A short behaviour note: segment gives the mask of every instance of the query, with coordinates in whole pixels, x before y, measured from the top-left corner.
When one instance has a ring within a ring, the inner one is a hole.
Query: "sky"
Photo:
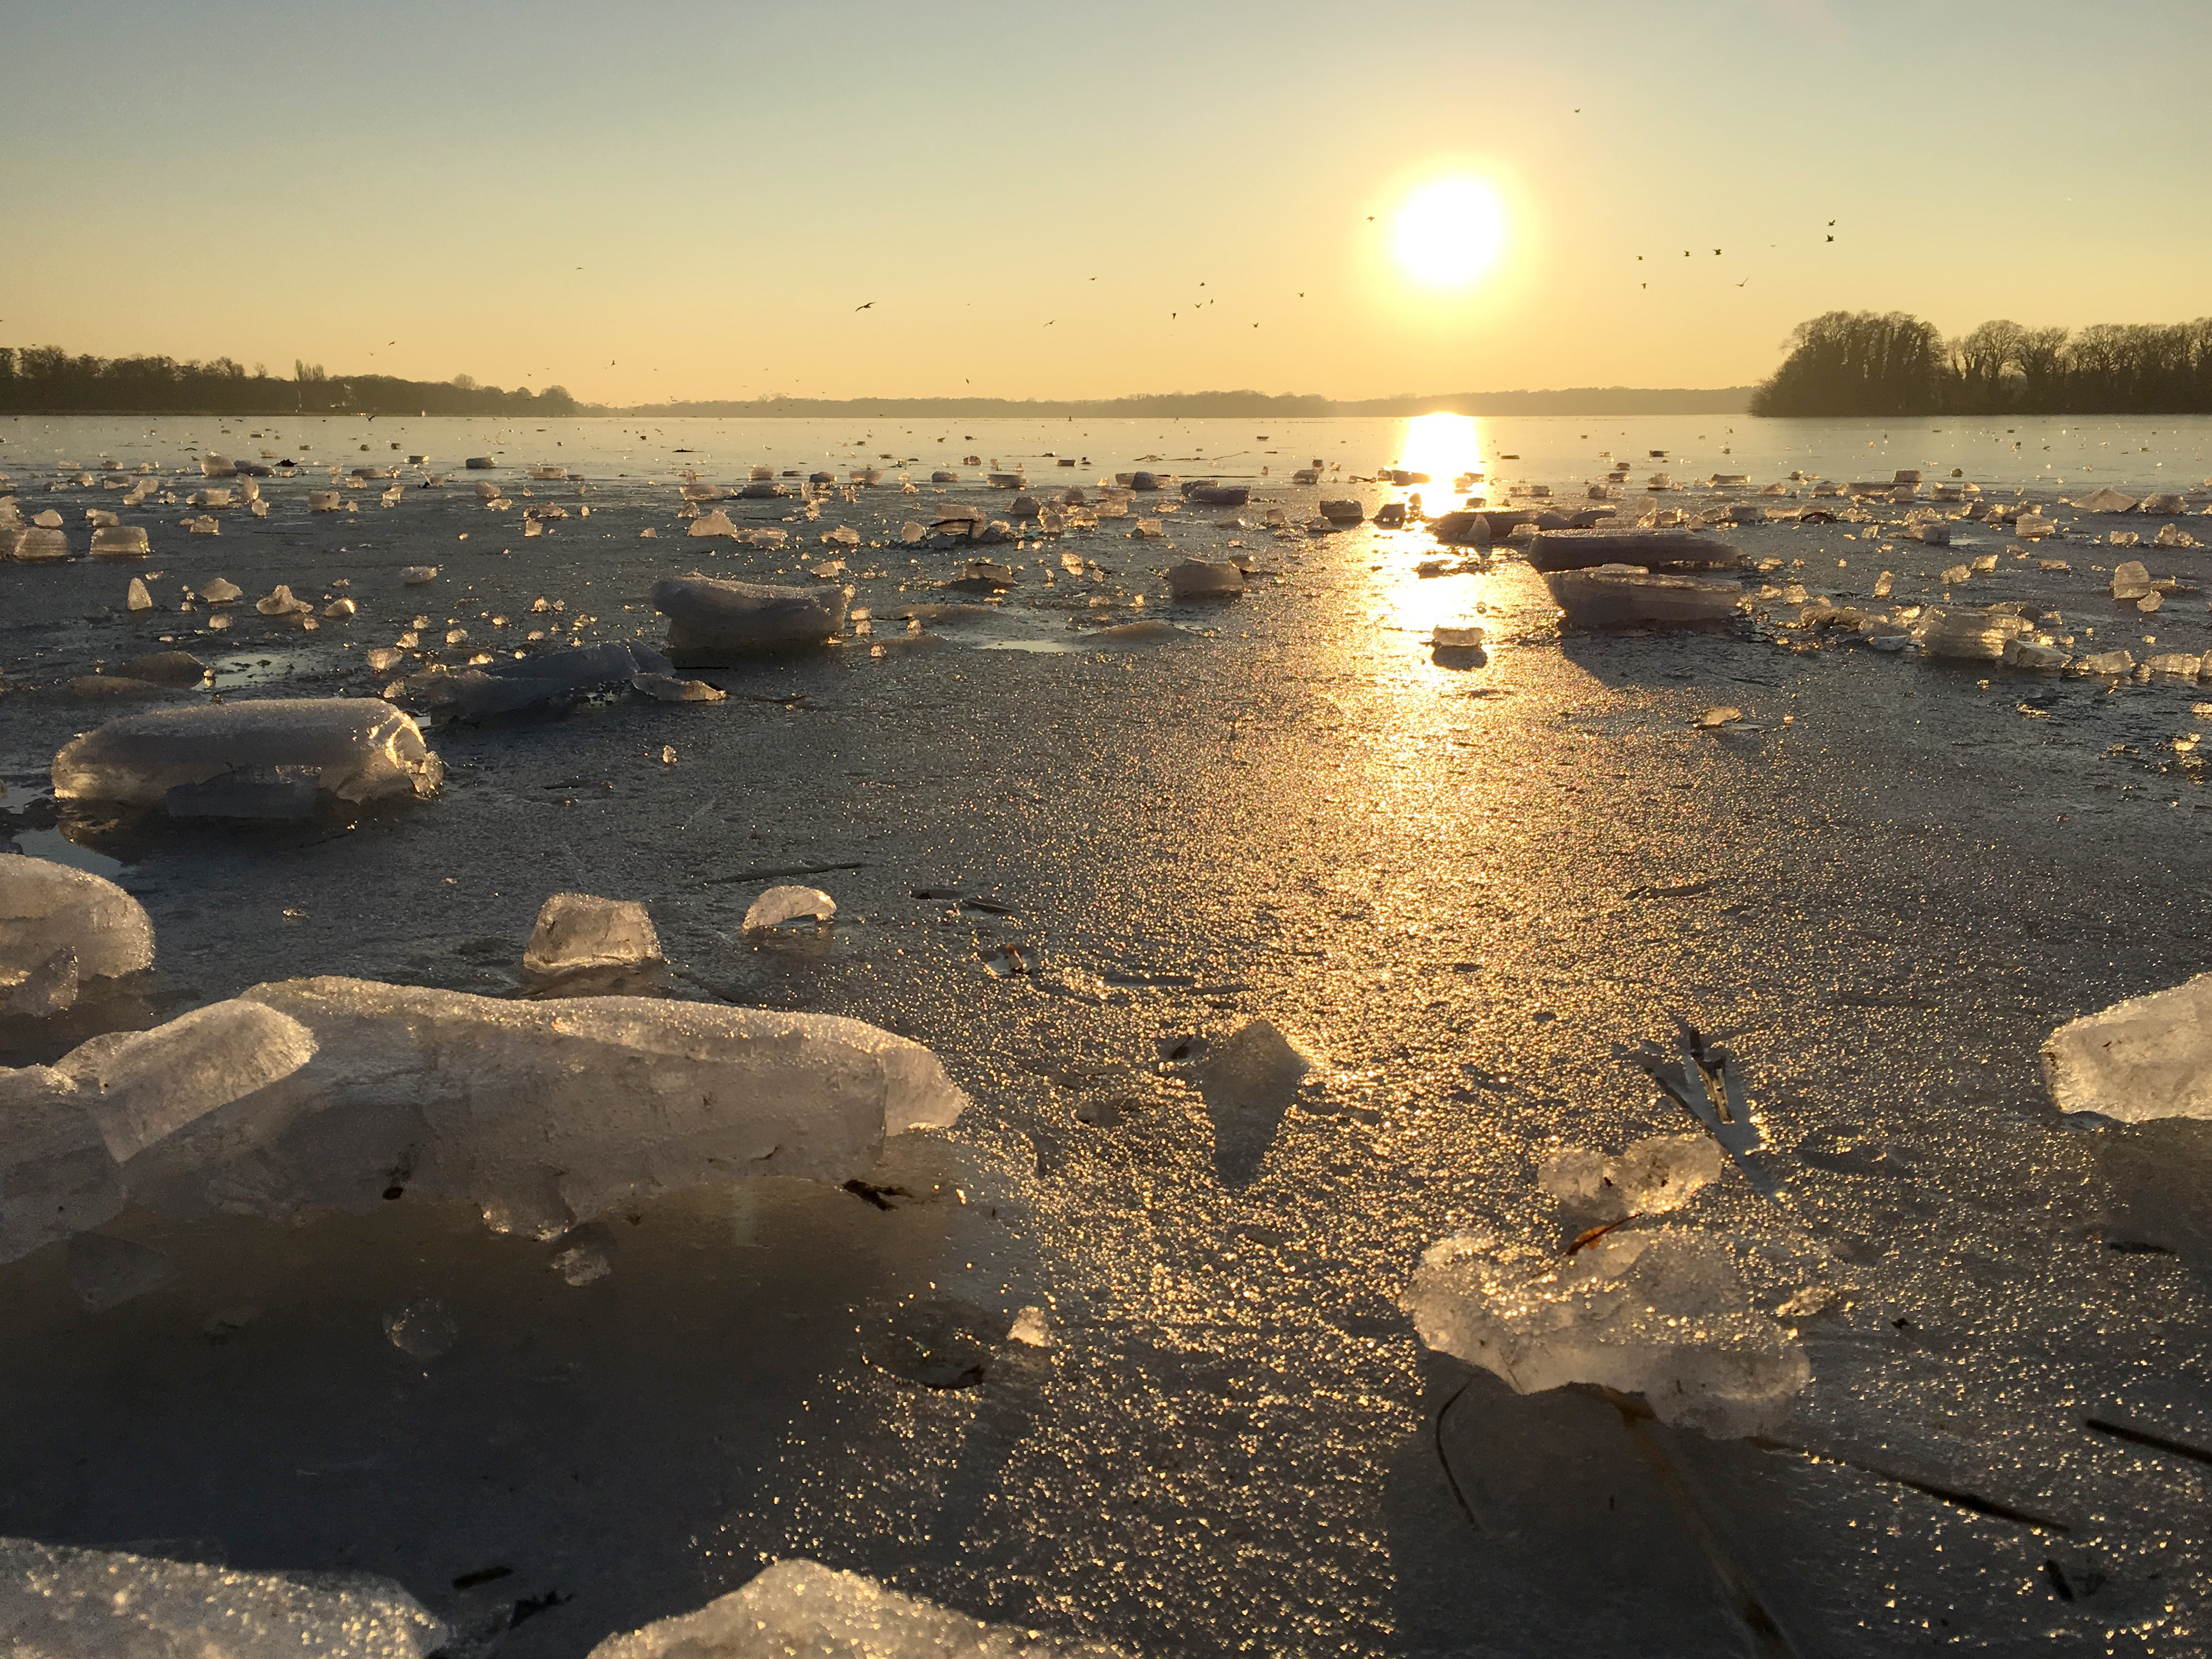
[[[0,112],[0,343],[192,357],[568,389],[591,402],[763,396],[1086,398],[1233,387],[1348,398],[1600,385],[1717,386],[1770,373],[1797,321],[1832,308],[1910,310],[1954,334],[1995,316],[2033,325],[2182,320],[2204,313],[2212,226],[2197,81],[2212,54],[2212,5],[2195,0],[1686,0],[1668,3],[1379,0],[1360,5],[812,0],[808,4],[329,0],[0,0],[9,82]],[[1395,232],[1408,197],[1443,179],[1489,189],[1502,232],[1493,263],[1472,280],[1437,286],[1409,270]]]

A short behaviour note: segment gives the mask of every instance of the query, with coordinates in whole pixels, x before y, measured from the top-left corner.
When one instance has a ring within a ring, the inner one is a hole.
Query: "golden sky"
[[[1954,332],[1996,315],[2030,323],[2177,320],[2209,310],[2203,278],[2212,235],[2194,81],[2212,54],[2212,7],[2148,0],[2106,10],[2044,0],[1686,0],[1678,4],[897,5],[221,3],[15,7],[0,122],[0,342],[381,372],[568,388],[592,401],[764,395],[1082,397],[1236,386],[1343,397],[1584,385],[1721,386],[1766,374],[1796,321],[1831,307],[1907,308]],[[1443,205],[1408,242],[1401,212],[1436,185]]]

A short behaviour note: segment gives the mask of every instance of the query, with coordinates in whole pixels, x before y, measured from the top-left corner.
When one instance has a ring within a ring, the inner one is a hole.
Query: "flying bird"
[[[1713,251],[1716,257],[1721,256],[1723,250],[1717,248]]]
[[[1832,234],[1828,234],[1826,239],[1826,242],[1832,243],[1836,240]]]
[[[863,304],[855,307],[855,311],[865,310],[872,307],[875,302],[870,301]]]
[[[1747,277],[1735,285],[1741,288],[1747,284],[1748,277]]]

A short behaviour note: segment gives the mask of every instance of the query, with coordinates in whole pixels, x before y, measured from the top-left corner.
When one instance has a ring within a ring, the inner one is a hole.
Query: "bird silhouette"
[[[870,301],[855,307],[856,312],[861,310],[872,308],[875,302]]]
[[[1828,222],[1828,225],[1832,228],[1835,225],[1836,222],[1832,220]]]
[[[1748,278],[1747,277],[1735,285],[1741,288],[1747,284]]]
[[[1831,234],[1826,237],[1826,241],[1832,244],[1835,240],[1834,235]]]
[[[1717,248],[1713,251],[1716,257],[1719,257],[1723,252],[1720,248]]]

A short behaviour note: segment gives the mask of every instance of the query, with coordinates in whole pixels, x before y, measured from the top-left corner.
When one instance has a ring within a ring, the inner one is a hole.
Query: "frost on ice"
[[[1056,1642],[1013,1626],[993,1626],[890,1589],[860,1574],[837,1571],[802,1558],[773,1564],[737,1592],[720,1597],[697,1610],[608,1638],[592,1650],[589,1659],[776,1659],[793,1655],[820,1656],[822,1659],[1114,1659],[1116,1650],[1096,1644]]]
[[[0,1260],[107,1220],[128,1200],[182,1220],[228,1213],[281,1218],[313,1206],[368,1212],[397,1194],[471,1200],[492,1228],[551,1239],[635,1198],[762,1174],[842,1182],[872,1167],[887,1135],[953,1122],[968,1102],[927,1048],[852,1018],[620,996],[514,1001],[342,977],[267,983],[149,1032],[96,1038],[51,1067],[0,1073]]]
[[[522,963],[527,974],[556,975],[596,968],[640,966],[663,959],[657,933],[646,907],[637,902],[613,900],[566,891],[550,896],[541,908]]]
[[[2212,1118],[2212,975],[2203,975],[2172,988],[2126,1000],[2061,1025],[2045,1042],[2040,1054],[2047,1083],[2057,1108],[2065,1112],[2093,1112],[2119,1121],[2136,1122],[2170,1117]]]
[[[0,1539],[0,1646],[12,1655],[98,1659],[420,1659],[444,1644],[447,1630],[398,1584],[368,1573],[259,1573],[14,1539]]]
[[[1786,1328],[1754,1308],[1729,1245],[1718,1238],[1684,1228],[1613,1231],[1565,1258],[1500,1250],[1489,1238],[1448,1237],[1425,1252],[1404,1301],[1425,1345],[1488,1370],[1523,1395],[1579,1382],[1643,1395],[1660,1419],[1723,1438],[1772,1432],[1811,1378],[1807,1355]]]
[[[52,768],[55,796],[142,806],[163,805],[173,792],[222,781],[277,787],[309,781],[322,794],[354,805],[434,793],[442,772],[412,718],[382,700],[357,697],[258,700],[158,710],[118,718],[63,747]],[[178,803],[191,807],[189,793]]]
[[[0,856],[0,988],[19,987],[65,952],[72,958],[68,975],[75,981],[126,975],[150,966],[155,941],[150,920],[138,902],[116,884],[92,872],[26,855]]]

